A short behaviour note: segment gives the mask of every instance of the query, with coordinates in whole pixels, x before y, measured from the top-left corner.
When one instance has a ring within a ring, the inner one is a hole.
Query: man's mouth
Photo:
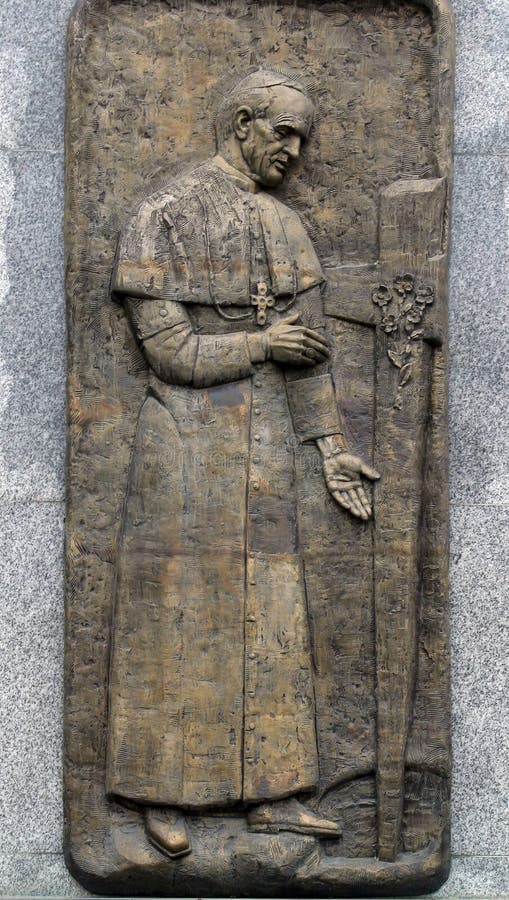
[[[286,173],[288,169],[288,162],[284,160],[280,159],[276,159],[273,163],[274,167],[282,174],[286,174]]]

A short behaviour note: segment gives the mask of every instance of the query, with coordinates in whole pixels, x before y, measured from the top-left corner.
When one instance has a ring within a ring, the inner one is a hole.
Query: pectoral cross
[[[275,304],[275,298],[268,293],[268,288],[265,282],[262,281],[258,282],[256,287],[257,293],[251,296],[251,304],[257,308],[256,315],[256,321],[259,326],[265,325],[267,320],[266,308],[272,308]]]

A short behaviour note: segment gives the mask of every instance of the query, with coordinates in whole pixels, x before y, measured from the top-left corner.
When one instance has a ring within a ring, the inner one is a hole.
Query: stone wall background
[[[0,896],[86,897],[85,893],[67,874],[61,852],[61,742],[63,623],[62,547],[64,506],[65,398],[65,333],[63,273],[63,139],[65,31],[74,0],[0,0],[0,592]],[[453,706],[455,768],[453,786],[453,872],[439,897],[509,897],[508,747],[509,727],[508,676],[509,645],[507,624],[509,508],[508,250],[509,244],[509,0],[454,0],[457,22],[456,135],[451,284],[451,345],[450,424],[451,478]]]

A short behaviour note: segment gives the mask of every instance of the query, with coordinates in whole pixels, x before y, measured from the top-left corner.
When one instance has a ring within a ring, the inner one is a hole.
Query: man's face
[[[299,158],[303,142],[307,139],[312,125],[314,109],[310,101],[299,92],[286,87],[275,87],[265,118],[251,118],[247,137],[242,143],[242,155],[256,181],[267,187],[276,187],[282,183],[292,163]]]

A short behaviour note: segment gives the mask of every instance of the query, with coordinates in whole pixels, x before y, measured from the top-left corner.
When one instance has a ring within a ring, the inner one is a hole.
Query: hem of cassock
[[[222,798],[216,797],[212,799],[193,802],[185,801],[180,797],[161,793],[141,792],[131,788],[124,788],[117,786],[106,791],[106,795],[109,800],[128,807],[154,807],[158,806],[172,808],[176,808],[191,812],[199,812],[205,809],[210,810],[229,808],[244,802],[240,794],[229,798]]]
[[[243,800],[243,804],[250,805],[277,802],[294,797],[298,797],[302,795],[315,795],[319,786],[315,783],[306,787],[301,785],[299,787],[271,794],[265,794],[253,795],[245,794]]]
[[[110,801],[117,802],[128,807],[143,807],[162,806],[170,808],[176,808],[191,812],[201,812],[205,810],[213,810],[230,809],[236,806],[250,805],[277,801],[304,794],[315,794],[318,788],[318,782],[316,778],[307,782],[302,782],[297,786],[282,790],[261,791],[257,793],[249,791],[237,796],[228,798],[216,798],[192,802],[186,801],[181,798],[171,797],[166,794],[163,799],[162,793],[139,792],[129,788],[123,789],[119,786],[106,790],[106,796]]]

